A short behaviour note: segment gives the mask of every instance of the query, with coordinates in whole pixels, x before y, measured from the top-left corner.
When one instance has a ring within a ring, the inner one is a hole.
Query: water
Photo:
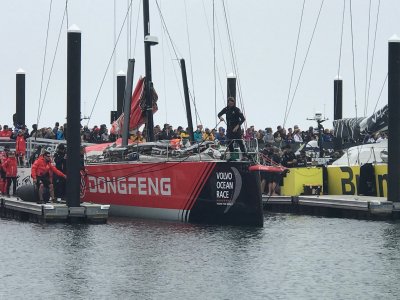
[[[264,228],[205,226],[142,220],[110,219],[107,225],[32,224],[0,219],[0,299],[191,299],[399,299],[400,261],[400,224],[396,223],[321,218],[280,214],[273,215],[267,214]]]

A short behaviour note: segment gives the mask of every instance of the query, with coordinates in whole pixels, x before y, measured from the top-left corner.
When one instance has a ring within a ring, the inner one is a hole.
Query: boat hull
[[[206,161],[200,162],[170,162],[150,163],[136,162],[121,164],[97,164],[87,166],[87,175],[82,179],[81,194],[82,200],[102,204],[110,204],[110,215],[141,218],[148,218],[168,220],[178,220],[183,222],[240,225],[263,226],[263,212],[259,173],[249,171],[249,163],[243,162]]]

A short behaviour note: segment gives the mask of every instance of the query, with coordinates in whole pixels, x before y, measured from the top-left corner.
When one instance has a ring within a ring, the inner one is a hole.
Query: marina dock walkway
[[[109,205],[101,205],[89,203],[81,203],[80,207],[69,207],[64,203],[57,203],[39,204],[32,202],[27,202],[15,197],[8,197],[0,196],[0,216],[3,217],[15,219],[23,221],[28,221],[41,223],[52,222],[70,222],[72,221],[82,223],[106,223],[108,217]]]
[[[400,209],[399,204],[388,201],[383,197],[360,196],[348,195],[314,195],[310,196],[306,195],[294,196],[271,196],[263,195],[263,205],[265,211],[280,212],[315,215],[330,217],[339,217],[374,220],[382,220],[399,219]]]

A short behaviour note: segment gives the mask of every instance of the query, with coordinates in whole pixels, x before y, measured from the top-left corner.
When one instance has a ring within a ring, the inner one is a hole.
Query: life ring
[[[260,171],[272,173],[281,173],[285,171],[287,169],[284,167],[279,166],[275,166],[257,165],[252,165],[254,166],[250,166],[249,169],[251,171]]]

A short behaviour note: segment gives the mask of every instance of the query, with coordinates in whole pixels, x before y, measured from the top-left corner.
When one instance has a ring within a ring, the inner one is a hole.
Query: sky
[[[153,82],[159,96],[159,110],[154,117],[154,124],[187,125],[181,76],[177,59],[185,58],[190,91],[195,100],[197,111],[192,107],[193,122],[212,128],[217,125],[216,115],[226,104],[226,77],[228,73],[236,73],[238,77],[238,105],[244,108],[248,126],[253,125],[258,129],[283,125],[287,128],[296,124],[305,129],[316,122],[310,120],[316,111],[321,111],[328,120],[325,126],[331,128],[333,116],[333,82],[338,73],[343,80],[343,117],[369,116],[387,103],[387,83],[386,86],[388,39],[394,34],[400,35],[400,0],[324,0],[281,0],[277,1],[201,0],[150,0],[150,32],[159,38],[159,45],[152,47],[152,62]],[[15,91],[16,71],[21,68],[26,72],[26,124],[39,123],[39,127],[52,126],[57,122],[64,123],[66,119],[67,59],[67,26],[76,25],[82,30],[82,45],[81,112],[84,117],[92,116],[82,122],[91,126],[110,123],[110,111],[116,109],[116,74],[121,71],[126,72],[128,58],[135,58],[134,85],[144,73],[144,58],[142,8],[139,0],[133,0],[127,20],[122,27],[131,0],[68,0],[67,18],[62,22],[66,1],[35,0],[2,0],[0,4],[0,28],[2,28],[3,42],[0,48],[1,65],[0,70],[0,124],[12,124],[12,115],[15,111]],[[303,3],[304,7],[297,52],[296,48]],[[313,30],[322,3],[322,8],[314,34]],[[292,104],[285,122],[285,110]],[[160,15],[164,21],[168,32],[163,28]],[[113,43],[121,31],[118,44]],[[61,27],[61,33],[56,53],[56,47]],[[345,5],[342,36],[343,6]]]

